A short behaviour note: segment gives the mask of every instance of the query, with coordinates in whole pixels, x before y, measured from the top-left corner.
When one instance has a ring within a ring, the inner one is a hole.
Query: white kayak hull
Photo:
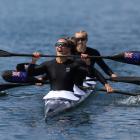
[[[80,89],[76,86],[74,86],[74,92],[64,91],[50,91],[46,96],[45,95],[43,99],[45,100],[45,118],[59,114],[59,113],[74,107],[78,105],[82,102],[92,93],[94,93],[94,91],[92,90],[82,90]],[[87,87],[95,87],[96,83],[93,81],[91,82],[90,80],[90,83],[84,83],[83,85]]]

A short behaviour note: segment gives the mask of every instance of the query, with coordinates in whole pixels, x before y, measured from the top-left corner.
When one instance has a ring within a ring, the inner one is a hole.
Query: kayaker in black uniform
[[[81,56],[86,58],[88,56],[100,56],[100,54],[98,50],[88,47],[87,46],[88,36],[87,32],[83,31],[78,31],[80,32],[76,32],[74,36],[76,40],[76,45],[77,43],[75,50],[75,54],[79,55],[83,55]],[[94,64],[97,63],[102,69],[106,74],[113,78],[113,77],[117,77],[117,76],[109,67],[103,60],[102,58],[91,58],[90,61],[91,64],[94,68]]]
[[[71,44],[72,48],[72,54],[81,55],[81,57],[82,59],[87,61],[87,59],[90,66],[90,71],[87,76],[91,78],[95,78],[104,85],[107,90],[107,93],[109,91],[110,93],[110,89],[111,89],[109,84],[102,74],[93,66],[89,58],[87,58],[87,54],[77,53],[76,49],[77,43],[77,39],[74,37],[68,37],[69,43]],[[117,75],[113,75],[111,76],[115,76]]]
[[[28,82],[32,83],[36,83],[40,85],[43,82],[47,79],[47,76],[46,75],[42,76],[39,78],[34,78],[36,77],[31,74],[28,74],[27,70],[28,68],[29,63],[22,63],[17,65],[16,70],[10,70],[4,71],[2,76],[4,79],[5,80],[9,82],[16,83],[28,83]],[[112,90],[112,89],[105,79],[96,69],[92,69],[92,76],[97,78],[105,87],[107,90],[107,92],[111,92]],[[79,74],[76,74],[80,76],[76,76],[78,80],[77,79],[77,83],[79,82],[81,84],[82,84],[83,77],[82,75],[78,73]],[[70,45],[70,50],[73,51],[73,47],[74,48],[76,44],[73,44],[69,39],[67,41],[69,47]],[[55,46],[59,48],[57,49],[60,50],[60,53],[62,49],[63,51],[63,46],[61,50],[61,45],[59,46]],[[62,59],[61,56],[60,59]],[[81,78],[82,80],[80,80]],[[87,62],[87,59],[86,60]]]
[[[40,55],[38,52],[33,55],[36,56],[32,58],[32,61],[28,68],[28,73],[30,76],[34,76],[39,75],[46,74],[50,82],[51,90],[60,90],[73,91],[73,87],[75,83],[77,85],[82,87],[83,81],[88,73],[90,73],[91,67],[90,69],[89,60],[83,58],[85,62],[84,64],[82,61],[76,61],[67,57],[61,57],[62,55],[66,55],[66,56],[71,54],[71,45],[69,45],[68,40],[64,38],[60,38],[55,45],[56,49],[56,55],[59,57],[56,57],[56,59],[42,63],[41,65],[36,66],[36,62],[40,56]],[[107,92],[112,92],[113,90],[111,86],[105,81],[106,85],[105,87],[107,90]]]
[[[87,66],[82,62],[72,61],[74,60],[67,58],[69,57],[61,57],[63,55],[70,55],[71,53],[71,47],[68,43],[67,39],[63,38],[60,38],[55,45],[56,49],[56,55],[60,57],[55,57],[57,58],[49,61],[47,61],[37,66],[35,65],[38,58],[40,54],[38,53],[34,53],[35,58],[32,59],[32,63],[29,65],[28,70],[28,74],[31,76],[35,76],[39,75],[46,74],[50,82],[51,90],[62,90],[73,91],[73,88],[74,84],[78,85],[82,85],[83,81],[85,78],[87,71]]]

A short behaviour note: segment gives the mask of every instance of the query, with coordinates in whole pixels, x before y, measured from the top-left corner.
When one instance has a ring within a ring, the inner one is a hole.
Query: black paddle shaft
[[[130,83],[140,85],[140,77],[130,77],[124,76],[126,77],[118,77],[110,78],[107,80],[118,82]]]
[[[132,93],[128,92],[115,89],[114,89],[112,93],[108,93],[110,94],[114,93],[119,94],[133,96],[139,96],[140,94],[138,93]],[[97,89],[90,87],[81,87],[79,88],[83,89],[87,90],[85,89],[89,90],[93,90],[98,91],[107,92],[107,90],[105,88]]]
[[[32,57],[35,55],[31,54],[20,54],[8,52],[9,51],[0,50],[0,57],[11,57],[15,56],[20,57],[18,56],[23,57]],[[48,55],[40,54],[40,57],[60,57],[56,55]],[[80,56],[73,55],[65,56],[67,55],[62,55],[61,57],[76,57],[77,58],[78,57],[79,59]]]
[[[9,89],[18,87],[27,86],[35,85],[35,83],[1,83],[0,86],[0,91],[8,90]],[[49,81],[46,81],[41,83],[44,85],[45,84],[49,84]]]
[[[114,90],[112,93],[108,93],[110,94],[115,93],[124,95],[133,96],[139,96],[140,94],[138,93],[132,93],[119,90],[115,89]],[[101,91],[106,92],[106,89],[100,89],[97,91]]]
[[[89,58],[94,58],[99,59],[101,58],[108,59],[120,62],[131,64],[136,65],[140,65],[140,52],[138,51],[127,51],[129,52],[124,52],[116,55],[110,56],[89,56]],[[12,53],[2,50],[0,50],[0,57],[7,57],[18,56],[29,57],[33,57],[33,54],[20,54]],[[45,55],[41,54],[40,57],[59,57],[61,56],[51,55]],[[69,57],[80,58],[80,56],[72,55],[67,56],[64,55],[60,57]]]
[[[104,79],[111,81],[118,82],[129,83],[133,84],[140,85],[140,77],[126,76],[120,76],[120,77],[106,78]],[[98,80],[96,78],[90,78],[92,79],[88,79],[85,81],[89,81]]]
[[[0,57],[7,57],[18,56],[29,57],[33,57],[33,54],[22,54],[12,53],[2,50],[0,50]],[[56,57],[56,55],[39,55],[42,57]]]
[[[3,83],[5,84],[0,84],[0,91],[2,91],[13,88],[24,86],[31,85],[31,84],[26,83],[28,84],[24,84],[20,83],[22,84],[18,83]]]

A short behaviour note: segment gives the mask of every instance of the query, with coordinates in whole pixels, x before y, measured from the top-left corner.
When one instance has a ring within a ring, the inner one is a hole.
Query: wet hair
[[[64,39],[66,43],[68,43],[68,39],[64,37],[62,38],[60,38],[56,41],[58,42],[62,39],[63,41]]]
[[[67,39],[73,43],[73,45],[75,45],[76,47],[77,43],[77,39],[73,36],[71,37],[70,37]]]

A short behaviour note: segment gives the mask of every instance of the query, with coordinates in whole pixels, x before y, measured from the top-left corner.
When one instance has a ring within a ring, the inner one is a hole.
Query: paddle
[[[35,85],[35,83],[2,83],[4,84],[0,84],[0,91],[3,91],[9,89],[18,87],[25,86]],[[47,81],[42,84],[48,84],[50,82]]]
[[[5,84],[0,84],[0,90],[0,96],[3,96],[7,94],[5,92],[1,92],[2,91],[9,89],[18,87],[23,86],[28,86],[36,84],[34,83],[3,83]],[[130,93],[122,91],[116,89],[111,93],[118,93],[123,95],[136,96],[140,95],[140,94],[132,93]],[[82,89],[86,89],[95,90],[95,88],[89,87],[81,87]],[[97,89],[97,91],[101,91],[106,92],[106,89],[102,88],[103,89]],[[43,84],[48,84],[49,82],[48,81]]]
[[[115,89],[114,90],[112,93],[116,93],[124,95],[133,96],[139,96],[140,94],[136,93],[132,93],[119,90]],[[106,89],[98,89],[98,91],[101,91],[106,92]]]
[[[113,89],[115,90],[111,93],[108,94],[116,93],[124,95],[135,96],[139,96],[140,94],[136,93],[132,93],[119,90],[115,89]],[[83,89],[93,90],[100,91],[107,92],[106,89],[102,88],[100,89],[96,89],[92,87],[80,87]]]
[[[108,80],[118,82],[122,82],[135,84],[140,85],[140,77],[130,77],[126,76],[124,77],[120,77],[108,78]]]
[[[17,54],[17,53],[11,53],[12,52],[4,51],[4,50],[0,50],[0,57],[12,57],[12,56],[20,56],[20,57],[33,57],[33,54]],[[58,57],[58,56],[55,55],[44,55],[44,54],[41,54],[40,57]],[[61,57],[69,57],[64,55],[62,56]],[[74,57],[74,55],[71,55],[71,57]],[[59,57],[60,57],[60,56]]]
[[[3,83],[5,84],[0,84],[0,96],[4,96],[8,94],[3,90],[6,90],[12,88],[18,87],[21,86],[26,86],[31,84],[27,84],[26,82],[26,84],[14,83]]]
[[[30,83],[3,83],[5,84],[0,84],[0,91],[3,91],[9,89],[18,87],[25,86],[34,85]]]
[[[121,53],[111,56],[89,56],[89,58],[95,58],[99,59],[100,58],[109,59],[120,62],[131,64],[136,65],[140,65],[140,52],[138,51],[130,51]],[[33,54],[22,54],[12,53],[2,50],[0,50],[0,57],[5,57],[20,56],[29,57],[33,57]],[[42,54],[39,56],[44,57],[59,57],[61,56],[51,55],[44,55]],[[78,58],[81,56],[71,55],[67,56],[64,55],[60,57],[73,57]]]
[[[129,83],[136,84],[140,85],[140,77],[116,77],[114,78],[106,78],[106,79],[111,81],[120,82]],[[24,86],[28,86],[36,84],[34,83],[2,83],[4,84],[0,84],[0,91],[3,91],[8,89]],[[94,81],[97,79],[93,78],[89,78],[91,79],[87,79],[86,81],[93,81],[94,79]],[[47,84],[50,82],[47,81],[43,84]]]
[[[110,81],[119,82],[130,83],[140,85],[140,77],[135,77],[125,76],[121,76],[119,77],[109,78],[105,78],[105,79]],[[94,78],[90,78],[92,79],[88,79],[85,81],[92,81],[97,79]]]

